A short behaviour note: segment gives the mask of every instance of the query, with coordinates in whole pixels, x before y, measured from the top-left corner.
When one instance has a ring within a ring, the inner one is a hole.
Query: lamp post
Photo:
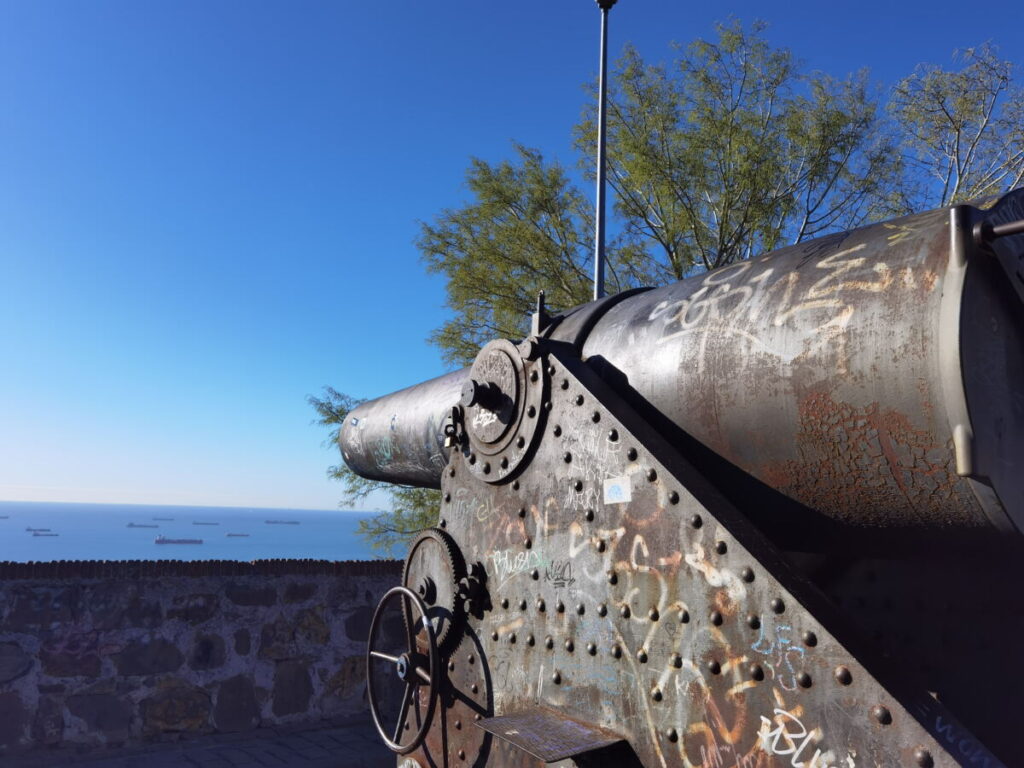
[[[601,12],[601,39],[600,48],[597,158],[595,254],[594,261],[594,300],[601,298],[605,295],[604,282],[605,256],[605,192],[606,138],[607,64],[607,28],[609,11],[617,0],[596,0]]]

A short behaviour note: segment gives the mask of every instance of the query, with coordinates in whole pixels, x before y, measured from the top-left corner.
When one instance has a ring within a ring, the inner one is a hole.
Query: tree
[[[328,477],[340,481],[343,487],[343,496],[339,504],[351,506],[375,491],[382,491],[390,497],[392,511],[384,511],[367,520],[360,520],[356,532],[366,539],[372,548],[383,556],[394,556],[396,549],[402,549],[420,531],[436,525],[440,506],[440,491],[430,489],[395,485],[367,479],[357,475],[342,463],[328,467]],[[325,447],[337,450],[339,430],[349,412],[363,401],[329,387],[324,387],[324,397],[308,396],[307,400],[317,413],[316,423],[329,429]]]
[[[1009,61],[999,59],[996,48],[987,44],[955,52],[954,60],[964,66],[958,71],[946,71],[934,65],[920,65],[913,74],[901,81],[894,90],[889,110],[904,129],[903,148],[917,173],[915,199],[931,206],[942,206],[990,195],[1018,185],[1024,180],[1024,90],[1012,82],[1014,67]]]

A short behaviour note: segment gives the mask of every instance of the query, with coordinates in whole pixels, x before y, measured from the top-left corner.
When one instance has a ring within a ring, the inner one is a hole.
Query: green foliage
[[[894,90],[890,109],[896,120],[904,127],[903,146],[920,177],[915,191],[917,198],[943,206],[989,195],[1017,186],[1024,180],[1024,89],[1012,83],[1014,65],[999,58],[995,47],[986,44],[954,53],[955,60],[964,66],[958,71],[946,71],[934,65],[920,65],[913,74],[901,81]]]
[[[359,477],[343,463],[328,467],[327,476],[340,482],[344,491],[338,506],[353,506],[374,491],[380,491],[389,496],[393,511],[383,511],[370,519],[360,521],[357,532],[367,540],[372,549],[384,557],[394,556],[421,530],[436,525],[440,503],[440,492],[436,490],[395,485]],[[324,397],[308,396],[307,400],[317,414],[316,423],[329,429],[325,447],[337,450],[339,431],[348,413],[363,401],[329,387],[324,387]]]

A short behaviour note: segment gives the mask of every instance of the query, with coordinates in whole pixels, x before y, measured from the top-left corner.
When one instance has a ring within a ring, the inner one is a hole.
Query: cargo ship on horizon
[[[204,544],[202,539],[187,538],[175,539],[165,537],[161,534],[156,537],[155,542],[157,544]]]

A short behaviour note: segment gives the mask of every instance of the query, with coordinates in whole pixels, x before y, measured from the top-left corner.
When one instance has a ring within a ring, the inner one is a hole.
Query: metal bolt
[[[530,378],[531,382],[535,382],[539,380],[539,375],[537,370],[532,370],[530,374]]]
[[[474,683],[471,686],[471,692],[475,694],[479,691],[479,687],[478,684]]]
[[[718,541],[716,544],[716,552],[721,555],[726,554],[728,548],[726,542],[722,541]]]
[[[454,466],[453,466],[449,468],[448,473],[450,477],[454,477],[456,473],[456,470]]]
[[[532,542],[531,538],[527,537],[528,538],[525,538],[523,543],[525,548],[529,550],[532,546]]]
[[[571,653],[574,649],[574,644],[572,639],[567,639],[564,643],[564,647],[567,652]]]
[[[576,612],[580,615],[584,615],[585,611],[585,606],[583,603],[579,603],[576,607]]]
[[[576,396],[574,401],[577,406],[579,406],[583,405],[584,401],[584,395],[580,394]]]
[[[611,651],[612,656],[617,659],[621,657],[621,650],[620,646],[616,644],[612,646]]]
[[[461,749],[459,750],[458,751],[458,757],[461,761],[465,759],[465,751]]]
[[[890,711],[885,707],[881,705],[877,705],[872,710],[872,715],[877,722],[883,725],[889,725],[892,721],[892,716]]]
[[[745,567],[741,569],[741,579],[745,582],[749,583],[754,581],[755,576],[753,570],[749,567]]]
[[[535,645],[535,639],[534,635],[531,633],[529,634],[528,634],[526,639],[527,645],[531,646],[531,647]]]
[[[519,609],[522,610],[526,610],[527,606],[527,602],[525,599],[521,599],[519,603]]]
[[[516,643],[516,633],[512,632],[508,634],[508,642],[512,644]]]
[[[528,407],[527,412],[527,416],[531,418],[535,417],[536,415],[536,408],[532,405]]]
[[[917,765],[921,768],[933,768],[934,764],[933,759],[928,750],[924,749],[922,746],[914,750],[914,759]]]
[[[661,690],[657,688],[652,690],[651,696],[653,700],[657,702],[662,700],[663,696]]]
[[[618,581],[617,574],[613,571],[609,571],[608,576],[608,582],[614,586]]]
[[[565,463],[571,463],[572,459],[572,454],[569,452],[565,452],[563,456],[563,459]]]
[[[681,656],[677,653],[676,653],[671,656],[670,662],[673,667],[677,668],[681,668],[682,664],[682,660]]]
[[[456,729],[457,729],[461,730],[462,726],[462,724],[461,720],[456,720],[454,724]]]
[[[629,618],[631,614],[630,606],[626,605],[622,605],[620,609],[620,616],[623,618]]]
[[[544,612],[546,608],[545,601],[542,599],[538,599],[536,602],[536,607],[539,612]]]
[[[547,371],[550,376],[554,376],[554,375],[556,371],[555,366],[549,364]]]
[[[688,611],[684,609],[680,614],[680,623],[683,624],[690,622],[690,617]]]
[[[612,442],[618,441],[619,435],[617,430],[613,428],[613,429],[609,430],[608,435],[608,440]]]
[[[596,643],[590,642],[586,645],[587,651],[590,655],[595,655],[597,651]]]
[[[482,471],[483,469],[484,474],[489,474],[491,470],[491,466],[489,462],[485,462],[482,466]]]
[[[475,658],[473,654],[469,654],[467,657],[467,660],[470,665],[473,665],[475,662]]]
[[[444,501],[448,504],[451,500],[451,495],[450,493],[446,493],[444,497]]]
[[[455,667],[454,661],[449,661],[448,666],[449,671],[453,671]]]
[[[475,453],[471,453],[468,458],[469,464],[473,466],[476,462],[476,457]]]
[[[690,519],[690,524],[693,528],[697,529],[701,528],[703,522],[701,516],[698,514],[694,514]]]
[[[774,613],[780,614],[785,611],[785,606],[784,601],[780,598],[774,598],[771,602],[771,608]]]
[[[657,473],[655,469],[652,468],[648,470],[646,475],[647,479],[652,482],[657,479]]]
[[[846,686],[852,684],[852,675],[849,669],[845,666],[838,666],[834,671],[834,677],[839,684]]]
[[[512,486],[513,490],[519,490],[520,486],[520,484],[518,480],[514,480],[516,481],[513,481]]]
[[[497,641],[499,636],[497,631],[493,631],[491,636],[493,641]]]
[[[554,684],[560,684],[561,680],[561,676],[559,672],[557,671],[555,672],[554,672],[551,679]]]
[[[525,507],[520,507],[518,511],[518,515],[521,519],[526,517],[527,511]]]
[[[596,423],[600,422],[601,418],[601,416],[600,412],[596,411],[594,411],[591,416],[591,418],[592,422]]]
[[[446,519],[441,519],[439,524],[441,528],[446,528],[447,524],[447,523]]]
[[[569,382],[567,379],[563,378],[560,383],[560,388],[563,390],[567,390],[569,387]]]
[[[711,674],[716,675],[720,674],[721,670],[721,666],[719,662],[715,660],[711,660],[713,661],[708,662],[707,667]]]
[[[556,611],[559,613],[563,613],[565,609],[564,603],[560,600],[556,603]]]
[[[635,461],[637,457],[637,452],[635,448],[629,448],[627,451],[627,459],[630,461]]]
[[[808,630],[804,632],[802,637],[804,644],[810,647],[816,646],[818,641],[816,635],[813,631]]]
[[[805,672],[800,672],[797,677],[797,681],[800,686],[804,688],[809,688],[812,684],[812,679],[809,673]]]
[[[599,539],[596,543],[596,548],[598,552],[604,552],[606,549],[606,543],[603,539]]]
[[[531,572],[531,578],[534,580],[539,580],[539,570],[534,568]]]
[[[523,436],[519,436],[516,441],[517,448],[523,448],[525,445],[525,439]],[[514,484],[514,488],[518,490],[518,485]]]
[[[680,498],[678,492],[672,490],[668,495],[668,499],[671,504],[677,504]]]
[[[549,650],[553,649],[554,641],[550,635],[545,638],[545,647]]]
[[[649,618],[653,623],[659,620],[660,616],[659,612],[656,608],[652,608],[649,612]]]
[[[483,718],[482,717],[479,713],[475,713],[477,714],[474,714],[474,719],[475,721],[479,721]]]
[[[723,618],[722,614],[718,611],[712,611],[709,618],[712,624],[716,626],[720,626],[723,622]]]
[[[503,456],[500,461],[500,467],[503,469],[507,469],[509,465],[509,463],[508,458]]]
[[[501,606],[503,609],[507,609],[509,606],[509,601],[507,598],[503,598],[500,602]]]
[[[640,663],[646,663],[648,660],[648,655],[645,649],[642,648],[636,653],[637,659]]]
[[[753,663],[748,667],[748,671],[751,678],[756,681],[760,681],[764,679],[764,673],[763,669],[759,664]]]
[[[560,425],[556,425],[553,429],[553,433],[555,437],[560,437],[562,433],[562,429]]]
[[[746,622],[750,628],[755,629],[760,628],[761,624],[759,616],[755,614],[748,614]]]
[[[678,732],[676,728],[671,728],[667,730],[666,735],[669,741],[674,743],[678,741]]]
[[[578,492],[582,490],[583,488],[583,482],[580,480],[576,480],[573,484],[573,486],[574,490]]]
[[[585,514],[585,518],[587,522],[593,521],[594,517],[594,510],[592,509],[587,509]]]

